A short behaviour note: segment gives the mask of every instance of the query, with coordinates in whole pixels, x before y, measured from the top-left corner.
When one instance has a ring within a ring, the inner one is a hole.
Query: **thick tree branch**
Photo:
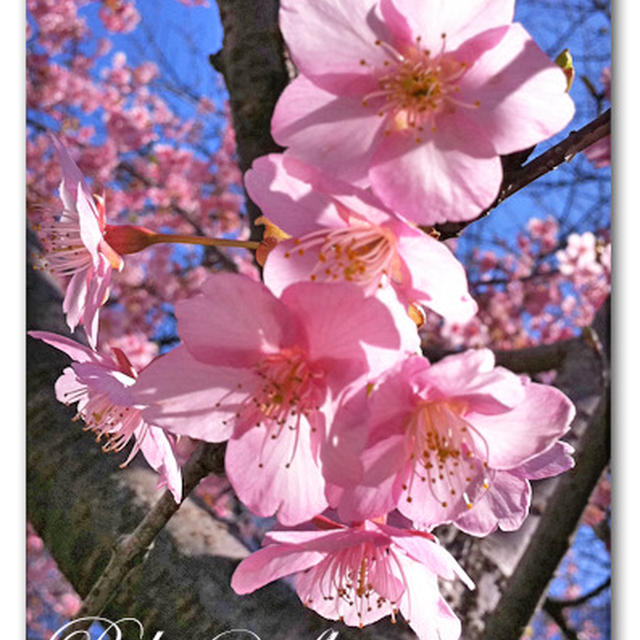
[[[596,315],[594,330],[599,340],[595,343],[586,333],[584,342],[572,346],[555,383],[573,399],[578,412],[572,427],[572,434],[575,439],[575,469],[547,482],[554,487],[547,500],[537,508],[543,512],[536,527],[531,531],[527,546],[515,565],[506,583],[499,603],[486,623],[482,640],[511,640],[520,636],[543,596],[556,568],[570,546],[572,537],[591,494],[610,458],[610,395],[608,369],[603,369],[603,357],[608,363],[609,345],[609,301]],[[528,521],[518,533],[526,536]]]
[[[568,162],[580,152],[611,133],[611,111],[610,109],[577,131],[573,131],[563,140],[522,167],[505,173],[500,191],[494,202],[474,219],[467,221],[446,223],[436,226],[442,240],[458,236],[467,226],[484,217],[502,202],[515,193],[544,175],[554,170],[564,163]]]
[[[494,350],[497,365],[505,367],[516,373],[527,373],[532,374],[554,370],[560,367],[571,348],[578,344],[581,339],[576,337],[549,344],[544,344],[520,349],[506,350]],[[434,362],[457,351],[429,348],[422,352],[430,361]]]
[[[223,49],[209,58],[212,66],[224,76],[228,92],[237,147],[239,169],[244,172],[249,169],[254,159],[266,154],[283,150],[271,138],[271,119],[276,102],[291,78],[291,72],[287,66],[284,45],[278,26],[278,13],[279,3],[275,0],[217,0],[224,33]],[[260,214],[259,209],[247,197],[247,209],[252,225],[252,239],[259,239],[261,231],[252,224]]]

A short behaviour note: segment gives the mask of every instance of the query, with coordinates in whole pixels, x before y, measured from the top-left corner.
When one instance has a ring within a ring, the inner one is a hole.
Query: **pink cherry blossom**
[[[280,12],[280,26],[300,75],[286,88],[273,113],[272,132],[276,141],[299,159],[353,183],[370,186],[387,206],[413,221],[427,225],[453,220],[470,220],[491,203],[498,193],[503,174],[499,156],[530,147],[562,130],[574,115],[574,106],[566,91],[566,80],[562,71],[541,51],[521,25],[513,22],[514,0],[466,0],[448,4],[435,0],[353,0],[347,3],[336,0],[282,0]]]
[[[399,612],[421,640],[457,640],[460,635],[460,623],[438,591],[438,577],[450,580],[460,577],[470,589],[474,585],[454,559],[430,534],[402,529],[370,521],[348,528],[319,517],[316,521],[323,529],[308,528],[292,531],[274,531],[267,534],[265,546],[241,562],[232,577],[231,586],[238,594],[246,594],[276,579],[295,574],[296,590],[303,604],[328,619],[341,621],[350,626],[364,627],[389,615],[394,622]]]
[[[298,283],[287,288],[278,300],[263,284],[235,274],[216,274],[202,284],[202,294],[176,305],[178,331],[183,344],[151,363],[140,375],[132,390],[138,402],[147,406],[145,418],[176,433],[212,442],[229,440],[226,452],[226,472],[238,496],[252,510],[263,517],[276,513],[282,524],[293,525],[313,517],[325,509],[323,466],[325,459],[339,457],[343,442],[354,448],[364,436],[366,404],[366,383],[409,353],[417,351],[419,343],[415,327],[403,311],[396,313],[374,298],[365,298],[360,288],[352,284]]]
[[[63,308],[69,328],[73,331],[77,325],[82,323],[90,345],[95,347],[97,343],[98,321],[99,310],[108,297],[112,268],[121,269],[123,265],[122,259],[103,238],[106,225],[104,199],[93,198],[79,170],[60,141],[51,136],[62,170],[63,176],[59,191],[64,210],[57,221],[53,216],[36,224],[35,228],[43,245],[45,254],[42,260],[42,266],[58,277],[69,278],[63,304]]]
[[[117,348],[112,348],[113,358],[101,354],[63,336],[41,331],[30,331],[29,336],[43,341],[70,356],[74,362],[56,382],[56,398],[65,404],[77,403],[77,417],[85,422],[85,429],[95,433],[99,443],[105,437],[106,441],[102,448],[104,452],[121,451],[133,438],[135,443],[126,461],[120,466],[126,466],[140,450],[152,468],[160,474],[159,487],[167,486],[179,504],[182,493],[181,472],[174,452],[175,438],[158,427],[144,420],[139,407],[134,404],[130,391],[137,375],[123,351]]]
[[[252,169],[245,174],[245,185],[249,194],[270,221],[294,238],[282,242],[269,254],[264,271],[264,282],[277,295],[292,282],[307,280],[336,282],[351,281],[362,287],[369,296],[386,287],[392,287],[403,304],[419,303],[453,320],[468,321],[478,308],[468,293],[464,269],[446,246],[393,214],[368,192],[331,179],[287,156],[273,154],[255,160]]]
[[[529,477],[521,466],[548,452],[568,429],[575,411],[567,397],[555,388],[531,382],[500,367],[494,367],[495,360],[491,350],[478,349],[447,357],[432,365],[424,358],[418,356],[409,358],[371,393],[371,425],[368,445],[361,457],[364,468],[363,480],[356,486],[346,486],[332,494],[331,503],[336,504],[343,520],[355,520],[384,514],[396,508],[418,526],[430,527],[447,522],[457,523],[458,518],[473,508],[492,488],[501,471],[509,471],[520,478]],[[528,489],[523,481],[509,486],[501,482],[497,493],[512,492],[508,499],[521,504]]]

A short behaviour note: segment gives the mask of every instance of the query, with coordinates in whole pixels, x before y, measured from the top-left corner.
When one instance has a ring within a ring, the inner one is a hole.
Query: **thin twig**
[[[611,582],[611,578],[609,576],[605,581],[588,592],[579,597],[571,599],[563,599],[547,598],[546,600],[551,602],[556,607],[561,609],[580,606],[598,595],[610,586]]]
[[[91,623],[91,619],[100,614],[132,568],[144,561],[146,553],[154,539],[167,523],[180,506],[174,500],[171,492],[166,490],[132,533],[122,537],[114,549],[110,561],[85,598],[76,616],[78,629],[87,628]],[[197,485],[201,479],[213,472],[223,472],[223,445],[201,442],[183,469],[183,501]]]

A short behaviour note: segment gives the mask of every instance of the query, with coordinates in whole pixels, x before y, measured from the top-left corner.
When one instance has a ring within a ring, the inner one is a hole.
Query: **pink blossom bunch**
[[[135,7],[135,3],[125,0],[103,0],[103,7],[99,10],[99,15],[105,27],[110,31],[117,33],[127,33],[135,29],[140,20],[140,15]]]
[[[74,361],[55,384],[59,401],[77,404],[78,415],[110,452],[134,444],[127,461],[140,450],[178,502],[182,499],[181,468],[198,441],[226,442],[225,474],[238,499],[257,516],[276,516],[279,528],[266,534],[263,547],[238,565],[231,584],[238,594],[248,593],[275,579],[292,575],[301,601],[324,617],[358,627],[401,614],[421,640],[459,639],[461,625],[439,592],[438,578],[474,584],[430,531],[445,522],[475,536],[520,528],[530,508],[531,480],[553,476],[572,467],[571,447],[562,442],[576,411],[561,391],[499,367],[488,348],[466,349],[432,363],[420,353],[419,325],[424,323],[423,336],[447,336],[456,346],[523,345],[532,339],[521,318],[523,308],[534,316],[529,325],[543,335],[548,307],[566,305],[559,284],[550,288],[534,280],[553,268],[535,258],[555,252],[557,227],[553,220],[535,221],[517,240],[518,256],[477,251],[479,296],[461,264],[431,227],[440,222],[472,219],[495,199],[502,179],[500,156],[532,146],[561,130],[574,115],[564,76],[513,19],[513,0],[465,0],[454,4],[425,0],[281,0],[280,25],[300,74],[282,94],[272,121],[273,136],[287,151],[257,159],[244,177],[248,193],[262,210],[271,239],[261,282],[246,258],[228,257],[240,274],[207,273],[216,262],[189,249],[180,256],[166,247],[134,255],[113,287],[114,305],[102,311],[102,340],[98,341],[98,314],[129,233],[148,219],[177,233],[235,231],[242,237],[239,198],[230,187],[241,177],[230,159],[234,146],[233,130],[227,130],[215,158],[204,159],[188,146],[201,135],[198,119],[182,122],[148,85],[158,71],[150,65],[129,69],[123,54],[116,54],[96,93],[104,110],[106,164],[127,176],[127,189],[108,189],[110,219],[136,214],[120,232],[106,222],[105,200],[94,199],[61,143],[55,142],[64,175],[59,191],[65,209],[59,221],[41,224],[51,265],[71,277],[63,303],[70,328],[83,322],[91,348],[43,331],[30,334],[68,354]],[[577,292],[591,285],[596,274],[590,238],[570,238],[567,249],[554,255],[561,276],[573,278]],[[113,31],[132,30],[137,20],[133,3],[105,0],[100,15]],[[149,338],[166,317],[159,302],[172,307],[180,343],[159,357]],[[229,512],[226,481],[209,481],[201,491],[221,513]],[[57,109],[68,93],[52,80],[48,103]],[[97,169],[99,146],[82,151],[85,165]],[[128,153],[149,145],[150,156],[130,158]],[[501,273],[506,286],[486,294]],[[92,129],[78,135],[91,146]],[[36,139],[29,153],[45,153]],[[36,65],[46,78],[47,59]],[[220,178],[208,185],[213,169]]]

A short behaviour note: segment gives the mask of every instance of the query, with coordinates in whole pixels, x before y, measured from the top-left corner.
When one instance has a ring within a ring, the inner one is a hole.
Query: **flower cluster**
[[[256,515],[277,517],[279,528],[266,535],[264,547],[239,564],[231,583],[237,593],[248,593],[273,580],[293,574],[301,601],[324,617],[359,627],[400,613],[422,640],[460,638],[460,624],[438,591],[438,578],[472,581],[430,532],[445,522],[475,536],[519,528],[528,512],[531,496],[530,480],[556,475],[572,466],[571,447],[560,440],[573,421],[574,407],[561,391],[498,367],[489,349],[470,349],[432,363],[421,354],[418,328],[434,315],[448,322],[467,323],[478,313],[463,266],[429,228],[436,223],[473,219],[495,199],[502,177],[500,156],[532,146],[563,129],[574,113],[564,74],[513,20],[513,0],[465,0],[454,4],[413,0],[281,0],[280,25],[300,74],[285,90],[273,114],[272,133],[287,151],[257,159],[245,176],[245,187],[264,215],[268,239],[259,256],[264,265],[263,281],[228,273],[195,276],[197,293],[174,304],[180,344],[136,372],[122,349],[111,346],[112,357],[97,351],[98,310],[106,298],[110,268],[121,265],[121,254],[137,252],[162,239],[148,228],[107,225],[103,199],[93,197],[61,143],[54,141],[63,170],[62,217],[43,228],[49,265],[71,277],[64,302],[70,328],[83,322],[91,349],[54,334],[31,332],[75,360],[55,385],[59,401],[78,404],[78,415],[109,451],[135,441],[130,457],[140,449],[178,501],[182,498],[178,440],[226,442],[225,473],[238,498]],[[143,109],[108,115],[107,129],[123,151],[147,143],[153,134]],[[159,147],[155,162],[157,175],[183,189],[180,153]],[[578,241],[560,259],[564,270],[585,270]],[[119,58],[110,72],[112,82],[125,86],[132,78]],[[104,3],[108,11],[124,11],[128,3]],[[140,76],[153,77],[153,68],[139,69]]]

